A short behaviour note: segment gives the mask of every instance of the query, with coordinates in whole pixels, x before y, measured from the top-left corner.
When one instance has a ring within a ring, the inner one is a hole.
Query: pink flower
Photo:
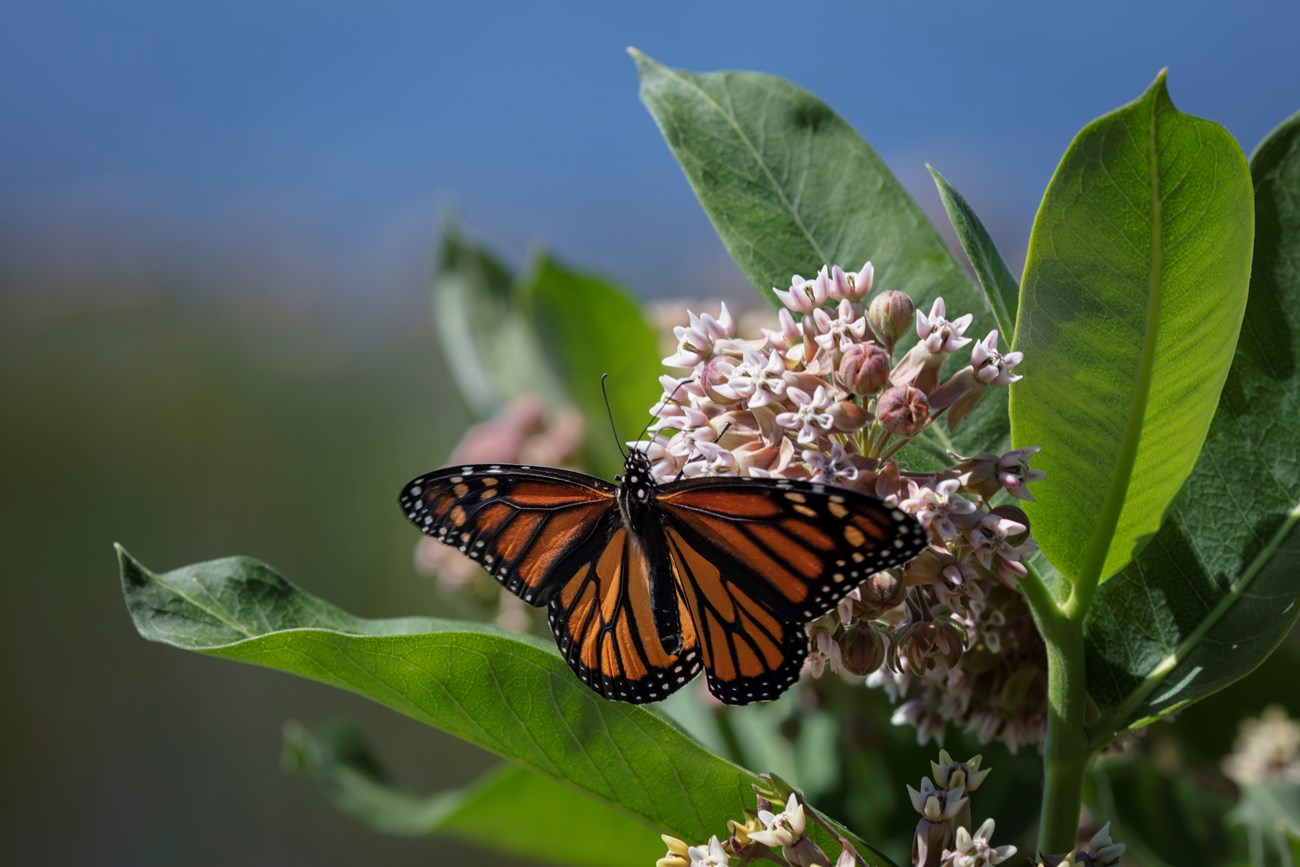
[[[838,348],[841,352],[863,338],[867,329],[867,320],[855,310],[853,305],[847,298],[840,302],[836,318],[832,318],[825,308],[818,308],[813,311],[813,319],[819,333],[815,338],[817,345],[826,352],[831,352]]]
[[[975,371],[976,378],[983,384],[995,386],[1003,386],[1019,380],[1022,376],[1009,373],[1010,369],[1018,364],[1024,358],[1021,352],[1013,352],[1003,355],[997,350],[998,330],[992,330],[984,340],[976,343],[972,350],[971,359],[971,366]]]
[[[749,410],[780,402],[786,393],[785,365],[781,355],[772,349],[764,353],[751,349],[745,349],[741,365],[737,365],[732,376],[724,387],[739,397],[746,398]]]
[[[786,291],[773,289],[781,303],[794,312],[807,314],[824,305],[829,295],[830,279],[827,269],[824,265],[814,280],[808,281],[798,275],[793,276],[790,289]]]
[[[831,401],[824,387],[819,385],[811,396],[801,389],[790,386],[786,391],[786,397],[795,403],[796,409],[792,412],[779,413],[776,417],[777,423],[786,428],[797,432],[797,441],[805,445],[814,443],[832,429],[833,415],[827,411],[830,407]]]
[[[916,311],[916,326],[918,336],[930,352],[935,353],[956,351],[970,342],[970,338],[962,337],[963,333],[973,320],[973,314],[967,314],[951,322],[945,318],[946,312],[943,298],[939,297],[935,301],[928,316],[920,311]]]
[[[840,300],[859,301],[869,294],[873,284],[874,270],[871,262],[867,261],[859,272],[853,273],[844,272],[838,265],[833,266],[831,273],[831,283],[828,294],[831,300]]]
[[[674,327],[674,334],[678,340],[678,348],[675,354],[663,359],[663,364],[668,367],[691,368],[713,355],[715,341],[733,337],[735,332],[735,323],[724,302],[721,306],[720,316],[716,319],[707,314],[697,315],[688,311],[690,325]]]

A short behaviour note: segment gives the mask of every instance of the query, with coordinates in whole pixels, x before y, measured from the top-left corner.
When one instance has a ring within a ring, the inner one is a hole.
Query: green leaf
[[[1140,99],[1084,127],[1067,150],[1048,188],[1033,226],[1020,298],[1014,347],[1025,354],[1010,400],[1013,441],[1018,446],[1041,445],[1036,464],[1048,477],[1034,489],[1039,501],[1023,504],[1041,549],[1054,566],[1084,590],[1077,604],[1085,604],[1092,588],[1127,564],[1160,526],[1162,516],[1192,470],[1217,405],[1240,328],[1249,276],[1253,219],[1248,168],[1238,145],[1222,127],[1178,112],[1168,98],[1163,72]]]
[[[719,235],[746,277],[769,303],[778,303],[770,289],[788,287],[793,274],[813,275],[824,263],[855,270],[869,258],[875,266],[875,285],[908,293],[918,303],[942,294],[950,309],[984,314],[975,290],[929,221],[866,141],[819,99],[791,83],[772,76],[747,72],[696,74],[663,66],[631,48],[641,80],[640,94]]]
[[[446,225],[433,286],[434,324],[448,367],[469,409],[479,418],[491,418],[510,400],[529,393],[556,400],[563,392],[523,311],[518,287],[507,269],[487,251],[464,240],[455,224]]]
[[[663,854],[663,843],[653,831],[562,785],[505,761],[465,788],[418,797],[396,785],[358,729],[350,724],[331,724],[310,732],[297,724],[285,728],[285,764],[311,775],[339,810],[380,831],[407,836],[448,835],[472,842],[483,848],[556,863],[600,867],[617,864],[646,865]]]
[[[608,390],[610,405],[621,439],[635,438],[649,419],[649,411],[662,392],[658,379],[661,369],[657,334],[646,321],[638,305],[619,290],[598,277],[570,270],[550,257],[543,257],[537,264],[526,289],[541,344],[553,368],[558,370],[569,393],[587,424],[588,465],[593,471],[611,476],[623,468],[619,444],[612,433],[604,430],[606,411],[601,385],[602,374],[609,373]]]
[[[260,562],[240,556],[193,565],[162,574],[154,574],[118,548],[123,594],[137,630],[144,638],[188,650],[283,671],[349,690],[505,757],[542,776],[561,783],[653,829],[697,842],[725,832],[726,821],[753,807],[756,775],[709,753],[658,714],[644,707],[607,701],[582,685],[548,642],[479,624],[425,618],[359,619],[301,591]],[[889,860],[852,836],[848,837],[872,865],[889,865]]]
[[[964,198],[937,170],[927,165],[938,189],[941,199],[964,252],[971,263],[1003,339],[1009,341],[1014,333],[1016,312],[1019,295],[1019,286],[981,221]]]
[[[1300,333],[1300,153],[1300,113],[1275,130],[1252,155],[1256,218],[1254,265],[1241,339],[1200,459],[1156,537],[1137,560],[1099,590],[1087,623],[1087,688],[1104,713],[1096,730],[1103,739],[1109,732],[1140,726],[1224,687],[1250,672],[1279,644],[1300,612],[1300,537],[1295,530],[1300,511],[1300,381],[1296,363],[1296,335]]]
[[[749,72],[696,73],[665,67],[631,48],[641,80],[640,94],[716,230],[743,273],[769,303],[779,305],[771,288],[787,288],[794,273],[811,276],[824,264],[856,269],[869,258],[875,267],[874,286],[906,292],[918,306],[928,310],[936,297],[943,297],[952,318],[968,312],[976,316],[970,332],[981,337],[996,325],[985,301],[924,214],[867,142],[827,105],[808,92],[777,77]],[[1005,395],[994,393],[978,406],[953,435],[938,426],[928,429],[910,457],[909,469],[932,469],[948,464],[947,450],[968,454],[999,449],[1006,441]]]

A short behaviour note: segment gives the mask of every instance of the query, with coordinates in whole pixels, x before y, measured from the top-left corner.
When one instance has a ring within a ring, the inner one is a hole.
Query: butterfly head
[[[622,499],[628,502],[639,502],[644,503],[652,497],[656,483],[652,473],[651,463],[645,452],[632,447],[626,456],[623,474],[617,477],[622,486],[620,491]]]

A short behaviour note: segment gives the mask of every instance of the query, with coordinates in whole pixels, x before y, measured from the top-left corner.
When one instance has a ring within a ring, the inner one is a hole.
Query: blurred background
[[[1222,123],[1247,150],[1300,105],[1299,6],[1290,0],[1213,3],[970,4],[578,3],[6,2],[0,5],[0,513],[7,559],[0,688],[5,696],[0,860],[14,864],[429,864],[478,855],[449,843],[387,838],[337,816],[306,780],[278,770],[281,725],[357,718],[404,783],[425,792],[467,783],[494,760],[360,699],[300,680],[177,652],[138,640],[121,600],[111,542],[119,541],[155,570],[239,552],[266,560],[304,588],[362,616],[432,613],[435,591],[412,568],[413,533],[393,504],[400,483],[440,464],[470,418],[451,387],[430,324],[427,280],[442,211],[454,210],[469,232],[519,267],[538,246],[608,276],[647,302],[684,297],[756,298],[728,258],[640,102],[628,44],[673,67],[757,69],[786,77],[820,95],[863,133],[940,225],[946,224],[923,164],[932,162],[973,203],[1017,272],[1036,205],[1061,153],[1083,123],[1139,95],[1163,65],[1178,108]],[[1258,674],[1190,713],[1203,735],[1178,747],[1210,760],[1230,746],[1237,716],[1262,708],[1295,652],[1293,644]]]

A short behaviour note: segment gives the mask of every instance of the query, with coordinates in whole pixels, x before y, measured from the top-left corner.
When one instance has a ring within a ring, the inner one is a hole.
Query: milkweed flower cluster
[[[693,846],[668,834],[662,837],[669,850],[657,863],[657,867],[719,867],[768,861],[789,867],[834,866],[855,867],[868,863],[855,851],[854,846],[805,802],[801,794],[775,775],[763,775],[764,786],[756,786],[757,806],[740,820],[728,820],[726,836],[712,836],[707,843]],[[931,776],[922,779],[919,789],[907,788],[912,805],[921,816],[913,836],[911,864],[921,867],[994,867],[1010,860],[1017,852],[1016,846],[992,844],[995,822],[989,818],[972,831],[971,795],[980,788],[992,769],[981,767],[982,757],[978,755],[966,761],[955,761],[948,752],[940,749],[938,762],[931,761]],[[1104,852],[1109,859],[1089,863],[1114,865],[1125,847],[1111,844],[1106,826],[1093,840],[1093,853]],[[841,848],[834,863],[808,834],[814,824]]]
[[[737,322],[724,303],[718,315],[688,312],[689,323],[675,328],[676,350],[662,361],[673,372],[660,378],[663,392],[644,448],[659,481],[702,476],[780,477],[830,483],[873,494],[913,515],[928,530],[930,546],[905,567],[876,574],[810,628],[809,671],[865,676],[901,704],[894,721],[916,726],[919,740],[938,739],[948,722],[1012,745],[1041,742],[1046,678],[1043,649],[1017,586],[1034,545],[1018,501],[1034,499],[1028,487],[1044,475],[1030,465],[1037,447],[964,456],[934,448],[923,434],[941,424],[951,433],[991,391],[1017,381],[1021,353],[1001,351],[997,330],[976,340],[969,312],[952,318],[942,297],[919,310],[908,295],[893,290],[873,294],[874,270],[870,261],[856,272],[825,266],[811,280],[795,275],[788,289],[773,289],[780,302],[776,326],[751,339],[737,334]]]
[[[714,835],[706,843],[694,846],[669,835],[661,835],[669,851],[656,862],[656,867],[723,867],[767,861],[788,867],[829,867],[832,862],[821,847],[806,833],[812,824],[819,826],[840,845],[840,852],[834,863],[835,867],[856,867],[867,864],[856,852],[852,844],[804,803],[802,796],[778,778],[766,774],[762,779],[781,793],[789,792],[783,806],[768,799],[780,796],[771,791],[757,789],[757,808],[745,816],[743,821],[729,820],[724,838]]]
[[[947,751],[941,749],[938,763],[931,762],[932,777],[922,778],[920,789],[907,788],[912,805],[921,816],[913,838],[912,863],[918,867],[992,867],[1010,859],[1018,849],[1011,845],[993,846],[991,840],[995,827],[994,819],[987,819],[972,833],[971,795],[978,790],[991,771],[988,767],[981,770],[982,757],[978,755],[965,762],[955,762]]]

